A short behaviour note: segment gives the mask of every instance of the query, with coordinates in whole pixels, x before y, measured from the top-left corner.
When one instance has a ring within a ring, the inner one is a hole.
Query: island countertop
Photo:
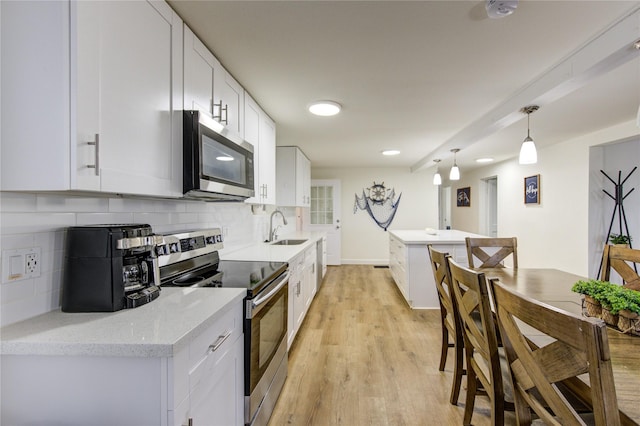
[[[434,230],[429,232],[435,232],[435,234],[429,233],[423,229],[421,230],[390,230],[389,233],[393,235],[405,244],[436,244],[459,243],[465,243],[465,237],[483,238],[485,236],[458,230]]]
[[[170,357],[218,319],[235,306],[241,307],[241,301],[246,295],[246,288],[163,288],[158,299],[134,309],[125,309],[115,312],[89,313],[67,313],[57,310],[3,327],[0,331],[1,335],[0,350],[2,355],[43,355],[153,357]]]

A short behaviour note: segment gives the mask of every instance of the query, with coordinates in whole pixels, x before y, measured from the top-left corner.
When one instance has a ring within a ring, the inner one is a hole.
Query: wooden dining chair
[[[508,256],[512,255],[512,268],[518,268],[517,249],[517,237],[499,238],[476,238],[466,237],[466,245],[469,268],[495,268],[504,267],[504,261]],[[474,262],[475,258],[480,262]]]
[[[442,329],[442,339],[439,371],[444,371],[446,363],[449,348],[454,348],[454,355],[453,378],[450,399],[451,404],[457,405],[463,375],[465,374],[463,367],[464,358],[463,351],[464,345],[459,315],[451,289],[451,276],[448,262],[449,254],[434,250],[430,244],[428,248],[439,300]]]
[[[612,269],[619,274],[623,281],[624,286],[640,292],[640,277],[633,266],[635,264],[640,264],[640,250],[626,247],[606,244],[604,248],[601,275],[601,281],[610,281]]]
[[[491,400],[491,416],[493,425],[504,425],[505,395],[505,385],[511,390],[509,374],[506,368],[506,359],[501,364],[496,332],[496,326],[491,309],[486,279],[484,273],[474,271],[457,264],[450,258],[448,259],[451,275],[451,286],[455,302],[458,309],[464,342],[467,379],[467,391],[463,425],[470,425],[473,413],[476,395],[480,393],[479,383]]]
[[[579,413],[571,401],[578,401],[591,407],[592,411],[589,423],[595,421],[595,425],[608,426],[619,425],[621,421],[618,409],[605,323],[599,319],[579,316],[556,308],[512,291],[496,280],[491,280],[490,285],[512,377],[516,414],[518,425],[530,425],[532,420],[531,409],[548,425],[585,425],[585,415]],[[588,374],[588,385],[576,376]]]

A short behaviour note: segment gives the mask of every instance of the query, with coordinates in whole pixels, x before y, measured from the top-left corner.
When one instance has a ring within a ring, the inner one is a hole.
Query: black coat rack
[[[615,190],[615,196],[603,189],[603,192],[608,196],[615,201],[614,209],[613,210],[607,236],[611,235],[611,231],[616,217],[616,212],[618,213],[619,231],[619,235],[626,235],[629,239],[629,247],[632,247],[628,227],[626,216],[623,204],[624,199],[636,188],[632,188],[628,193],[624,194],[623,185],[636,170],[637,166],[631,170],[631,171],[622,181],[621,176],[621,171],[618,172],[618,178],[617,182],[615,181],[602,170],[600,170],[605,177],[614,184]],[[600,271],[602,267],[602,258],[601,261],[598,271]],[[625,234],[623,234],[623,223],[624,225]],[[635,264],[633,268],[637,268]]]

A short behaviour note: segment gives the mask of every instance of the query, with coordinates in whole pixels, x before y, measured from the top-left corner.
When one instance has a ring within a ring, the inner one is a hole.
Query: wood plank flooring
[[[457,407],[448,403],[452,373],[450,359],[444,372],[438,372],[441,327],[437,310],[411,310],[398,291],[387,269],[364,265],[344,265],[336,267],[329,267],[322,286],[313,303],[289,353],[288,377],[268,426],[298,425],[461,425],[464,411],[465,383]],[[473,420],[475,425],[490,425],[488,398],[478,397]],[[506,413],[507,424],[515,424],[513,413]]]

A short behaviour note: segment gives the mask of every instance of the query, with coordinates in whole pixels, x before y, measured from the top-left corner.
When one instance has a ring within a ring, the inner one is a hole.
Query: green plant
[[[611,234],[609,237],[609,241],[613,244],[629,244],[631,241],[631,237],[626,235],[620,234]]]
[[[583,281],[582,280],[575,283],[572,288],[572,291],[589,296],[601,303],[605,307],[613,314],[617,314],[619,311],[624,310],[640,314],[640,292],[636,291],[606,281],[592,280]]]

